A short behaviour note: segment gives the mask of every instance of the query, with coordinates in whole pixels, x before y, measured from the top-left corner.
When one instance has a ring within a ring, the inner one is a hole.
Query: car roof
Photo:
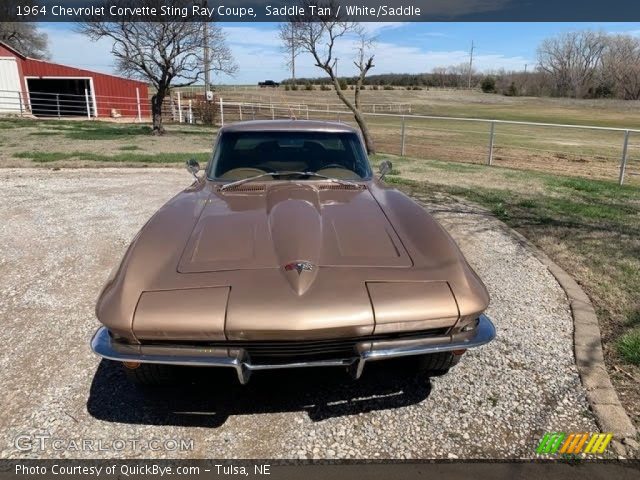
[[[347,124],[339,122],[308,120],[291,120],[260,120],[239,122],[226,125],[219,130],[222,132],[243,132],[278,131],[297,131],[320,132],[342,132],[357,133],[356,129]]]

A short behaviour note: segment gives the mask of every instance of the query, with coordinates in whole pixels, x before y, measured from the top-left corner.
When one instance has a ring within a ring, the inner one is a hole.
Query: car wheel
[[[125,371],[127,378],[134,383],[143,386],[158,386],[168,384],[175,380],[175,367],[168,365],[147,363],[131,364],[123,363],[123,368]]]
[[[441,352],[439,353],[424,355],[417,358],[417,367],[420,374],[423,374],[431,377],[445,375],[453,365],[454,366],[458,361],[460,357],[450,352]]]

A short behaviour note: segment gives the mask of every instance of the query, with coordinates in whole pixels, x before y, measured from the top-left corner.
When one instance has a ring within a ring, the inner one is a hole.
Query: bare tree
[[[370,69],[374,67],[373,61],[374,57],[369,51],[373,43],[373,39],[368,36],[360,24],[341,20],[335,13],[324,15],[320,12],[330,11],[317,8],[315,15],[308,15],[304,18],[297,17],[290,20],[295,39],[301,50],[310,53],[315,62],[315,66],[321,69],[329,76],[338,97],[352,113],[362,133],[368,153],[375,154],[375,145],[368,128],[367,122],[360,109],[360,91],[365,78]],[[342,89],[336,72],[335,51],[338,42],[351,40],[355,36],[358,40],[357,52],[354,64],[358,70],[353,102],[348,98]],[[314,3],[325,8],[330,7],[332,12],[337,12],[337,4],[332,1],[321,5]]]
[[[447,71],[446,67],[434,67],[432,70],[432,74],[439,86],[444,88],[447,82]]]
[[[32,58],[41,59],[49,58],[48,43],[48,39],[47,34],[39,31],[36,23],[26,22],[0,22],[0,41],[4,42],[24,55]]]
[[[116,59],[116,67],[120,73],[149,81],[156,90],[152,100],[153,134],[161,134],[165,132],[162,119],[162,105],[171,88],[191,85],[203,79],[205,72],[204,61],[206,37],[211,71],[232,74],[237,68],[225,40],[224,32],[213,22],[206,24],[202,21],[172,20],[161,22],[134,22],[123,19],[118,22],[104,22],[96,21],[79,23],[78,30],[94,41],[104,38],[110,39],[113,43],[112,53]],[[162,0],[119,0],[118,5],[139,6],[160,6]]]
[[[467,86],[467,84],[471,84],[472,77],[476,75],[476,71],[471,67],[470,63],[464,63],[464,62],[457,65],[450,65],[447,69],[450,84],[456,88],[462,88]]]
[[[293,23],[287,22],[279,25],[279,36],[283,49],[287,54],[287,60],[286,64],[291,70],[292,85],[296,86],[296,70],[295,72],[296,59],[301,50],[299,45],[296,39],[295,30]]]
[[[603,51],[606,45],[606,37],[603,33],[591,31],[579,31],[566,33],[554,38],[545,39],[539,47],[537,52],[540,71],[546,72],[553,80],[557,94],[562,96],[583,97],[588,90],[600,64]]]
[[[602,70],[605,83],[612,83],[617,97],[629,100],[640,100],[640,39],[629,35],[616,35],[608,37],[607,41],[607,45],[602,58]]]

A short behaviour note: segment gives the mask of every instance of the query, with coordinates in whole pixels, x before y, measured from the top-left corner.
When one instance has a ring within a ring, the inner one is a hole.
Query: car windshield
[[[312,172],[326,177],[343,180],[357,180],[369,178],[371,174],[367,156],[357,135],[350,132],[313,132],[297,131],[235,132],[223,132],[217,145],[209,175],[210,179],[236,181],[274,172],[274,176],[266,175],[261,180],[281,179],[275,172]],[[307,176],[310,180],[321,178],[318,176]],[[297,179],[302,176],[296,173]]]

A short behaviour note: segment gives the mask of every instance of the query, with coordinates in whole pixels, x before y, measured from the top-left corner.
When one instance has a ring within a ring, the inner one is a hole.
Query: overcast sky
[[[483,72],[503,68],[509,70],[535,67],[536,48],[544,38],[571,30],[590,29],[640,36],[640,23],[567,23],[364,23],[365,27],[378,36],[375,51],[375,67],[369,74],[391,73],[417,73],[430,71],[435,67],[453,65],[468,61],[471,41],[475,43],[474,66]],[[264,79],[281,80],[289,76],[277,35],[277,23],[227,23],[222,25],[239,68],[236,77],[219,76],[214,78],[215,83],[253,84]],[[114,73],[110,41],[93,42],[73,31],[71,24],[51,23],[40,26],[49,36],[52,61],[108,73]],[[355,54],[352,42],[343,42],[336,53],[340,75],[354,74],[352,63]],[[320,77],[322,72],[314,66],[308,56],[301,55],[297,64],[297,77]]]

